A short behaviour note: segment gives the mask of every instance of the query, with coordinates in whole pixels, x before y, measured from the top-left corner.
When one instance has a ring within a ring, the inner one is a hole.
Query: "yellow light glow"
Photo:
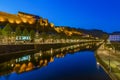
[[[39,65],[40,63],[40,67],[43,63],[43,60],[40,60]]]
[[[29,24],[33,24],[33,21],[28,21]]]
[[[49,24],[51,25],[49,26],[54,27],[54,24],[52,23]]]
[[[9,23],[14,23],[14,19],[8,19]]]
[[[22,23],[21,22],[21,20],[16,20],[15,22],[18,24]]]
[[[21,66],[19,71],[20,73],[26,71],[26,68],[27,66],[24,62]]]
[[[22,17],[21,18],[23,22],[23,23],[27,23],[27,19]]]
[[[46,58],[44,61],[45,64],[48,62]]]
[[[36,21],[34,19],[30,19],[28,22],[30,24],[32,24]]]
[[[27,18],[33,18],[33,16],[27,15],[23,15]]]
[[[41,18],[39,21],[41,26],[44,26],[43,20]]]
[[[45,26],[48,26],[48,23],[45,23]]]
[[[3,22],[5,21],[5,18],[4,17],[0,17],[0,21]]]
[[[54,60],[54,58],[52,56],[50,59],[50,62],[53,62]]]

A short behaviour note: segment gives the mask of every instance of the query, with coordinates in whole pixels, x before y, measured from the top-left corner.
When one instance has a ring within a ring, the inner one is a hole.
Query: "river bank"
[[[17,52],[18,54],[19,52],[22,53],[20,52],[35,50],[37,52],[41,50],[42,51],[50,50],[51,48],[54,49],[68,46],[78,44],[84,44],[88,43],[89,45],[89,43],[95,45],[96,42],[77,42],[75,43],[56,43],[52,44],[54,43],[39,44],[18,44],[4,45],[0,45],[0,56],[3,55],[7,55],[12,53],[12,54]]]
[[[58,48],[69,46],[77,44],[81,44],[85,45],[87,43],[82,43],[84,42],[80,43],[65,43],[67,44],[63,43],[49,44],[29,44],[15,45],[0,45],[0,63],[6,61],[7,61],[11,59],[17,58],[24,55],[36,53],[40,51],[44,51]],[[92,44],[95,45],[95,43]]]
[[[79,44],[77,43],[67,43],[65,44],[61,43],[58,43],[54,44],[29,44],[15,45],[0,45],[0,57],[2,55],[6,55],[10,54],[19,53],[26,51],[26,52],[28,51],[37,50],[35,51],[43,50],[41,51],[50,50],[52,47],[53,49],[56,48],[72,45],[75,44]]]
[[[5,75],[1,74],[0,80],[35,80],[90,80],[88,79],[93,80],[111,80],[104,70],[99,66],[96,66],[97,64],[93,51],[86,50],[86,46],[83,46],[85,49],[82,50],[82,46],[72,45],[77,48],[70,49],[72,48],[70,46],[61,48],[59,49],[53,49],[53,53],[51,55],[51,51],[45,51],[46,55],[39,55],[44,52],[42,52],[33,54],[28,56],[24,56],[17,59],[11,60],[7,62],[5,62],[1,69],[2,70],[4,69],[5,70],[12,72],[11,74],[7,75],[6,74],[4,70]],[[7,63],[8,64],[9,64],[7,69],[5,69]],[[16,71],[20,71],[20,73],[16,73]],[[11,71],[15,71],[13,72]]]
[[[114,53],[116,52],[112,49],[111,50],[106,48],[105,49],[105,44],[104,44],[100,46],[96,52],[96,57],[98,61],[109,75],[112,79],[113,80],[120,80],[120,52],[119,51],[115,51],[118,53]]]

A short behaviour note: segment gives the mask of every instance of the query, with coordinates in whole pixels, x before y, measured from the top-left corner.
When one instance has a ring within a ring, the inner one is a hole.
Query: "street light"
[[[110,60],[110,55],[112,48],[109,48],[109,72],[111,72]]]
[[[112,49],[113,48],[108,48],[109,52],[109,62],[108,66],[109,68],[109,72],[111,72],[110,61],[110,53]],[[107,40],[107,44],[110,45],[111,45],[111,44],[110,40]]]

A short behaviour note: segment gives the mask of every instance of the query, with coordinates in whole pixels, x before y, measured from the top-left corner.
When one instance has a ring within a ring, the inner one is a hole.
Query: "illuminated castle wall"
[[[48,19],[43,19],[43,18],[36,15],[26,13],[22,12],[18,12],[17,16],[16,14],[11,14],[3,12],[0,12],[0,23],[5,22],[14,23],[19,24],[23,23],[34,24],[37,22],[39,22],[41,26],[45,26],[44,27],[48,26],[48,24],[50,24],[50,27],[54,27],[54,24],[53,23],[49,23],[48,21]]]

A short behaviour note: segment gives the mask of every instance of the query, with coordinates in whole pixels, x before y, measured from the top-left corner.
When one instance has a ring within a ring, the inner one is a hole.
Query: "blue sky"
[[[14,14],[17,14],[18,11],[21,11],[38,15],[45,18],[49,19],[49,21],[54,23],[57,27],[57,25],[62,26],[69,26],[78,28],[93,29],[99,29],[103,30],[107,32],[120,31],[120,0],[0,0],[0,11],[6,12]]]

